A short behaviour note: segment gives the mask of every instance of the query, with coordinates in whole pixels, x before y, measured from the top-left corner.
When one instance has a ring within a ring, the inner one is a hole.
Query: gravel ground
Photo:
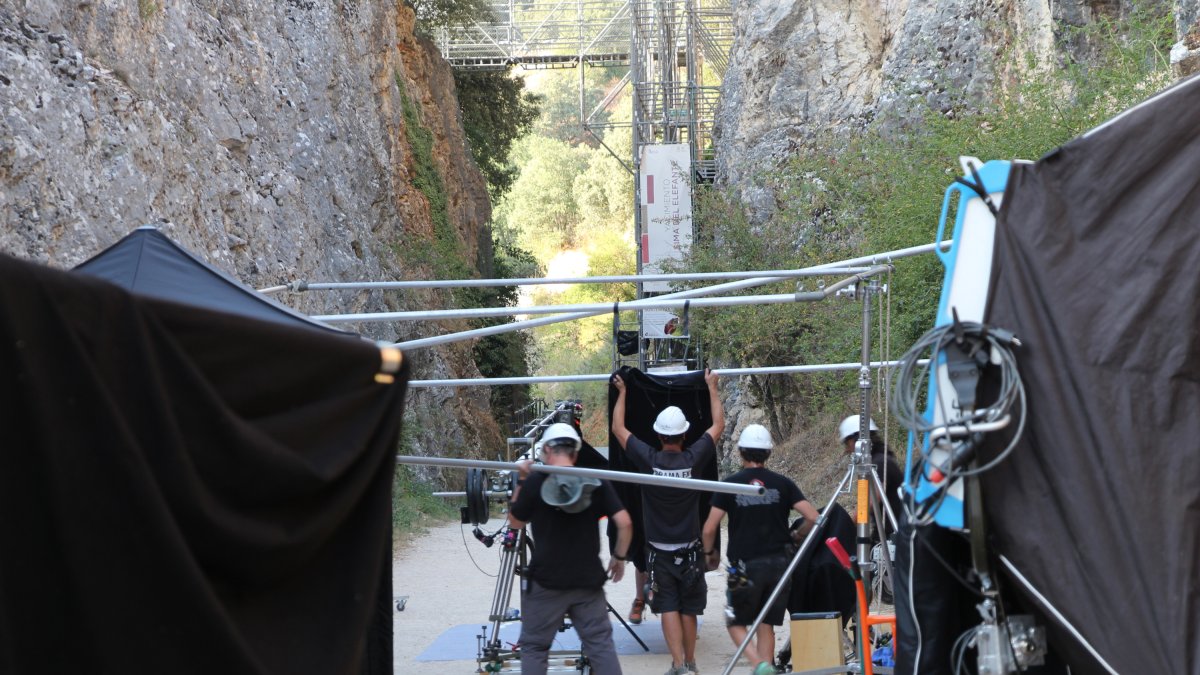
[[[486,548],[471,536],[470,527],[454,523],[434,527],[411,542],[393,562],[394,595],[408,597],[404,611],[396,613],[394,619],[394,672],[400,675],[415,673],[448,674],[468,674],[478,672],[474,658],[458,661],[415,661],[446,629],[463,624],[486,625],[496,584],[495,576],[499,567],[498,547]],[[697,648],[697,663],[703,675],[718,675],[723,672],[736,648],[724,628],[723,611],[726,581],[724,570],[706,574],[709,590],[708,605],[700,627]],[[621,655],[624,675],[662,675],[670,666],[670,654]],[[628,576],[618,584],[609,584],[606,589],[609,603],[620,612],[627,613],[636,592],[631,565]],[[742,675],[751,671],[750,665],[743,660],[732,672]],[[475,654],[476,642],[472,637],[464,648],[471,654]],[[776,631],[778,646],[787,638],[782,628]],[[519,606],[518,593],[514,588],[513,606]],[[614,631],[626,630],[614,620]],[[487,526],[494,528],[500,525],[494,518]],[[647,612],[647,621],[657,621],[657,617]]]

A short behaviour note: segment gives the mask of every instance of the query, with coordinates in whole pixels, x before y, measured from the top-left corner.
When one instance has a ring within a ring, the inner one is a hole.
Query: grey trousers
[[[527,587],[522,593],[520,649],[521,671],[523,675],[543,675],[547,670],[548,652],[561,626],[564,615],[568,615],[581,641],[583,653],[589,661],[593,675],[621,675],[621,670],[612,636],[612,627],[608,617],[606,598],[602,588],[590,589],[547,589],[528,579]]]

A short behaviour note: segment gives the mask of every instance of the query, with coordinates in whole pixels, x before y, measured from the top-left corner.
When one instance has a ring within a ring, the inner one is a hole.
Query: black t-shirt
[[[611,484],[606,480],[591,493],[591,505],[583,511],[573,514],[545,503],[541,496],[541,487],[549,474],[535,472],[523,482],[520,492],[510,508],[512,515],[519,520],[530,523],[534,546],[532,558],[528,568],[528,576],[546,588],[564,589],[600,587],[606,582],[607,574],[599,558],[600,551],[598,521],[601,516],[613,516],[624,509]]]
[[[748,560],[783,552],[791,540],[789,530],[789,516],[794,504],[805,499],[797,485],[786,477],[764,468],[746,468],[722,481],[724,482],[759,485],[765,487],[765,494],[756,496],[714,493],[711,503],[713,507],[722,509],[729,514],[729,542],[726,555],[729,561]]]
[[[699,504],[700,492],[691,489],[657,486],[642,486],[645,541],[663,544],[685,544],[696,540],[700,537]],[[692,478],[694,470],[706,462],[715,452],[715,442],[707,432],[700,439],[680,452],[660,451],[631,435],[625,446],[626,456],[640,472],[677,478]]]

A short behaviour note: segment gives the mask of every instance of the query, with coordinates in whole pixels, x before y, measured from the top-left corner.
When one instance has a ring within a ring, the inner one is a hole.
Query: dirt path
[[[434,527],[411,543],[396,559],[393,566],[394,593],[398,596],[408,596],[404,612],[396,612],[394,619],[394,672],[400,675],[416,673],[447,674],[468,674],[476,672],[476,636],[487,622],[499,567],[498,545],[488,549],[471,537],[470,528],[455,523]],[[707,573],[709,592],[707,610],[701,621],[696,661],[703,675],[720,675],[736,650],[724,627],[723,610],[726,581],[724,570]],[[624,675],[662,675],[671,664],[668,653],[621,655]],[[454,653],[465,655],[462,660],[443,661],[417,660],[419,656],[450,628],[471,624],[477,628],[456,630]],[[623,615],[627,613],[635,593],[635,584],[632,573],[620,583],[606,587],[609,603]],[[649,643],[651,635],[660,635],[658,619],[647,612],[647,621],[640,630]],[[733,672],[743,674],[751,670],[744,660]],[[614,619],[614,638],[626,630]],[[512,606],[519,606],[518,593],[515,589]],[[777,631],[777,642],[783,643],[783,629]],[[487,525],[493,528],[500,526],[497,519]]]

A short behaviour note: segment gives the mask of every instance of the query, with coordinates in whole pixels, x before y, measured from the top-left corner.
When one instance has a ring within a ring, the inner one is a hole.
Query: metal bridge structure
[[[599,112],[607,108],[628,89],[632,87],[634,157],[618,157],[635,173],[640,146],[658,143],[688,143],[697,181],[711,181],[716,171],[711,149],[713,121],[719,96],[719,84],[727,66],[733,35],[730,0],[492,0],[490,16],[474,18],[469,25],[438,29],[434,38],[442,55],[455,69],[498,70],[517,65],[527,69],[580,68],[593,67],[628,66],[627,74],[594,111],[585,110],[581,90],[580,117],[586,130],[599,137],[608,124],[597,122]]]
[[[454,68],[482,70],[578,68],[580,85],[579,114],[585,132],[611,152],[632,175],[635,187],[634,232],[638,248],[637,271],[654,272],[656,259],[646,251],[654,245],[646,227],[655,219],[673,218],[673,226],[686,228],[685,239],[691,241],[690,191],[685,215],[666,216],[646,207],[655,201],[655,176],[643,176],[649,147],[669,145],[674,158],[686,146],[687,177],[674,176],[692,186],[713,181],[717,169],[712,137],[721,79],[727,69],[733,34],[730,0],[491,0],[489,16],[475,18],[467,25],[440,29],[434,36],[442,55]],[[626,349],[619,348],[614,334],[613,367],[628,364],[644,368],[696,369],[701,364],[699,345],[684,333],[668,336],[657,330],[646,333],[641,312],[634,321],[624,323]],[[629,70],[592,111],[585,109],[586,67],[623,67]],[[627,127],[632,135],[632,156],[621,156],[603,141],[608,132]],[[619,124],[603,114],[628,91],[633,111],[629,122]],[[677,194],[663,175],[659,158],[658,195]],[[668,289],[638,284],[639,299]],[[636,331],[636,351],[629,351],[631,331]]]

